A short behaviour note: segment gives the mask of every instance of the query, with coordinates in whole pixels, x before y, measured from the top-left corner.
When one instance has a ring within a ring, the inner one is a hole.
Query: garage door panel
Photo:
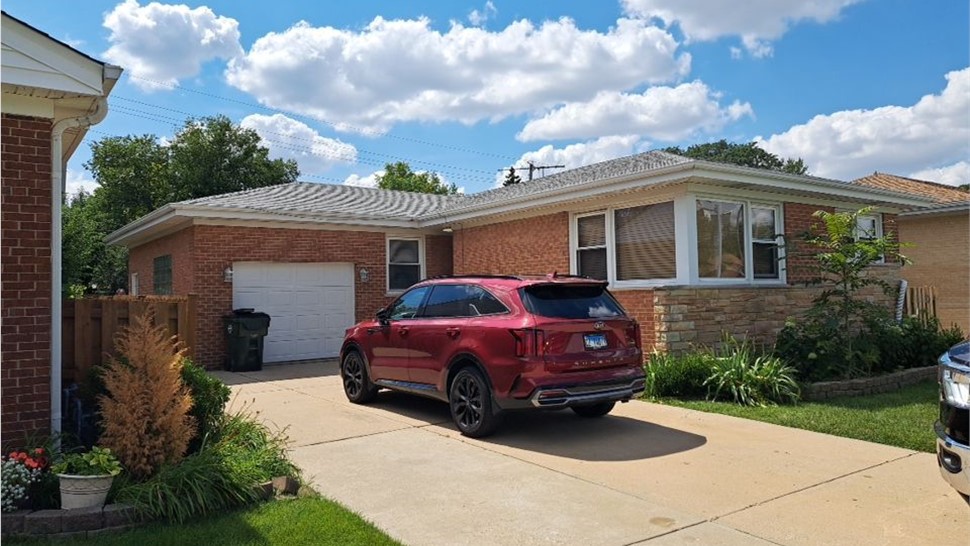
[[[237,262],[234,266],[233,308],[250,307],[269,314],[271,318],[270,329],[264,343],[264,362],[319,358],[337,356],[345,330],[355,322],[353,285],[354,271],[352,264],[319,263],[271,263]]]

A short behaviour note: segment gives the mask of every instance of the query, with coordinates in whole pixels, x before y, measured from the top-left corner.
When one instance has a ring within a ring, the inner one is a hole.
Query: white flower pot
[[[93,476],[58,474],[60,486],[61,509],[73,509],[103,506],[113,481],[113,475],[99,475]]]

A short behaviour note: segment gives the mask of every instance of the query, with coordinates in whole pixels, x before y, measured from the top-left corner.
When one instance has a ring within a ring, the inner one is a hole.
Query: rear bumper
[[[947,436],[941,423],[937,422],[935,426],[937,437],[937,448],[938,462],[942,477],[957,491],[965,496],[970,495],[970,446],[958,442]]]
[[[495,401],[502,410],[521,409],[555,409],[606,402],[627,401],[642,394],[645,387],[645,377],[641,368],[631,370],[624,370],[615,377],[597,381],[576,381],[576,377],[571,381],[544,385],[533,390],[525,398],[504,398]]]

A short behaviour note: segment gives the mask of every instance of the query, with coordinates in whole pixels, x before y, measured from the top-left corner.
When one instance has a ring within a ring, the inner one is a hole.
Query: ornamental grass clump
[[[780,403],[796,403],[800,397],[800,389],[796,379],[797,371],[778,357],[768,354],[758,354],[748,340],[741,341],[726,335],[721,349],[716,352],[709,378],[704,383],[708,389],[708,399],[714,401],[727,397],[738,405],[753,406],[762,406]]]
[[[189,414],[193,404],[191,396],[181,377],[181,363],[184,352],[174,338],[169,337],[164,326],[155,326],[153,312],[137,317],[116,339],[116,357],[109,360],[104,369],[103,378],[106,394],[99,396],[103,432],[98,443],[114,452],[125,468],[136,480],[151,477],[163,466],[178,463],[185,455],[188,443],[195,433],[194,419]]]

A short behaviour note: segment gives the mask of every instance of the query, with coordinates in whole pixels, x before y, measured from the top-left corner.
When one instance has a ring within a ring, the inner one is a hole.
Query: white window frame
[[[139,276],[138,272],[133,272],[130,276],[129,294],[133,296],[139,296]]]
[[[614,245],[610,245],[611,235],[611,213],[609,209],[585,213],[574,215],[570,222],[571,230],[571,247],[576,246],[571,252],[570,268],[573,274],[579,274],[579,262],[578,255],[581,250],[596,250],[602,248],[606,250],[606,257],[607,281],[613,276],[612,271],[613,258],[612,257]],[[578,225],[581,218],[589,217],[602,216],[604,221],[604,243],[602,246],[585,247],[579,247],[579,242]]]
[[[570,270],[572,274],[578,274],[578,219],[585,216],[605,215],[606,232],[607,280],[611,288],[619,290],[649,288],[682,284],[687,284],[688,267],[686,262],[688,255],[684,247],[687,240],[687,225],[682,219],[682,206],[686,198],[682,196],[665,196],[660,199],[632,202],[617,206],[571,214],[569,226],[570,232]],[[615,214],[617,210],[673,202],[674,216],[676,267],[676,274],[674,278],[630,280],[617,280],[616,275],[615,236]]]
[[[874,221],[875,231],[873,239],[878,239],[883,237],[883,213],[871,213],[873,214],[862,215],[858,215],[856,224],[853,235],[855,240],[859,241],[861,235],[858,224],[858,219],[871,219]],[[872,264],[885,264],[885,256],[881,256],[880,258],[872,262]]]
[[[404,293],[408,289],[391,289],[390,284],[390,247],[391,241],[417,241],[418,245],[418,257],[420,269],[420,280],[426,279],[426,267],[425,238],[421,236],[406,235],[386,234],[385,247],[385,287],[387,296],[396,296]],[[404,265],[415,265],[413,264],[401,264]]]
[[[787,285],[785,250],[782,244],[781,234],[784,234],[784,210],[782,204],[713,194],[697,194],[690,197],[690,223],[691,227],[689,244],[691,273],[691,284],[702,285]],[[744,231],[745,243],[745,278],[716,278],[700,277],[699,273],[698,236],[697,232],[696,213],[697,201],[715,201],[743,205],[745,212],[745,227]],[[751,218],[752,208],[775,209],[776,241],[779,254],[779,278],[755,278],[753,262],[753,239]]]

